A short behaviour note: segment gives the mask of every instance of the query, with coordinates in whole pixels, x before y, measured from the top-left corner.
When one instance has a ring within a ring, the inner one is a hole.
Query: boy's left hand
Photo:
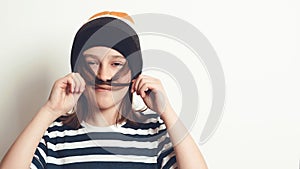
[[[139,75],[137,79],[134,79],[132,84],[131,93],[135,92],[142,97],[143,100],[147,107],[161,115],[165,111],[168,106],[170,106],[166,93],[160,80],[146,75]]]

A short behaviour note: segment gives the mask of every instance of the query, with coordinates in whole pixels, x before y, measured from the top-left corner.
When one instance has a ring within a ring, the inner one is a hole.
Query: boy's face
[[[116,74],[123,70],[124,70],[124,66],[129,66],[126,64],[127,60],[123,55],[117,51],[113,49],[101,46],[96,46],[98,47],[93,47],[86,50],[83,53],[84,60],[94,73],[100,80],[105,81],[112,79]],[[96,100],[100,111],[103,110],[114,107],[118,108],[118,106],[128,91],[129,86],[120,86],[116,87],[104,84],[99,85],[91,86],[95,92]],[[112,83],[129,83],[131,80],[131,71],[129,69],[125,69],[130,71],[128,71],[122,74],[123,75],[119,77]]]

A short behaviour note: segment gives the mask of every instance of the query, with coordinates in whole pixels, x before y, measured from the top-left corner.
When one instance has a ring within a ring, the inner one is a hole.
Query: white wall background
[[[39,108],[46,101],[52,85],[56,79],[70,72],[69,57],[73,37],[79,27],[93,14],[99,11],[106,10],[124,11],[130,14],[138,14],[147,12],[168,14],[184,19],[197,27],[209,40],[215,49],[219,57],[225,73],[227,93],[226,104],[222,121],[214,135],[208,142],[200,147],[210,169],[226,168],[235,169],[298,169],[300,158],[300,110],[299,106],[300,92],[300,80],[299,76],[300,68],[300,14],[300,2],[295,0],[263,0],[241,1],[235,0],[223,1],[219,0],[205,1],[195,1],[187,0],[183,1],[165,0],[140,1],[136,0],[111,1],[97,0],[99,1],[60,0],[44,1],[36,0],[18,1],[14,0],[6,1],[1,0],[0,5],[0,45],[0,68],[1,72],[0,93],[0,159],[4,154],[17,136]],[[194,132],[201,129],[194,127]]]

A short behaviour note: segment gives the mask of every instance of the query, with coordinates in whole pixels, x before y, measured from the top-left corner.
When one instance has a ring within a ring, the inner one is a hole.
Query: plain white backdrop
[[[21,131],[47,99],[52,85],[55,80],[70,72],[69,60],[72,41],[77,29],[94,13],[105,10],[122,11],[132,14],[153,13],[159,13],[171,15],[183,19],[197,27],[208,39],[216,51],[223,67],[226,81],[226,103],[222,120],[213,136],[205,144],[200,147],[210,169],[224,168],[229,169],[298,169],[300,158],[300,110],[299,106],[300,96],[300,30],[300,2],[295,0],[259,0],[247,1],[229,0],[195,1],[187,0],[183,1],[165,0],[140,1],[136,0],[110,1],[99,0],[95,1],[63,0],[42,1],[36,0],[18,1],[14,0],[6,1],[0,0],[0,7],[0,58],[1,81],[0,92],[0,160]],[[210,86],[200,65],[198,82],[203,82],[203,88],[199,90],[206,106],[210,104]],[[193,136],[197,139],[206,117],[205,113],[199,116],[199,122],[193,129]],[[171,99],[176,108],[180,110],[180,98],[175,93],[176,99]],[[149,43],[152,39],[148,37],[141,42]],[[203,112],[207,109],[204,105]]]

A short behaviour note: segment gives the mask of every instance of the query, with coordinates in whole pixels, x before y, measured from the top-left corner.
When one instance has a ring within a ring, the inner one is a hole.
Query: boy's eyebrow
[[[83,54],[83,56],[87,57],[91,57],[95,59],[97,58],[97,56],[92,54]]]
[[[111,58],[115,58],[126,59],[126,58],[121,55],[110,55]]]
[[[126,60],[126,58],[121,55],[109,55],[110,58],[114,58],[119,59],[117,58],[122,59]],[[90,54],[84,54],[85,57],[91,57],[96,59],[98,57],[96,55]]]

